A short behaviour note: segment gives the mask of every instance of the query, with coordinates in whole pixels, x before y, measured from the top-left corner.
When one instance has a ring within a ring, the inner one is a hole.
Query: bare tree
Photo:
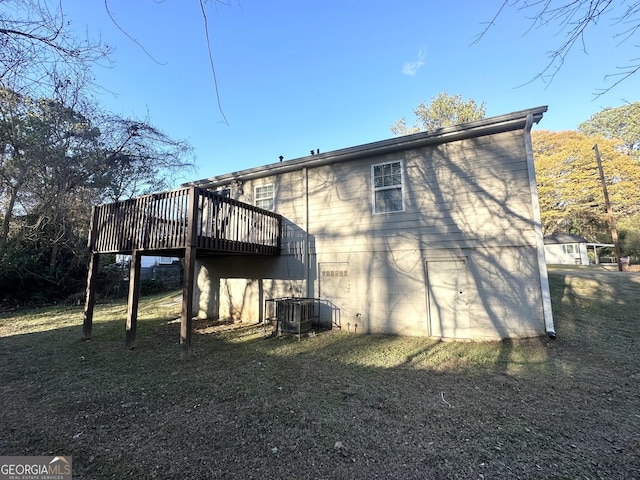
[[[67,103],[72,95],[78,98],[91,79],[90,68],[95,64],[101,62],[108,63],[111,48],[99,40],[93,40],[88,37],[80,38],[73,33],[70,22],[65,15],[63,8],[63,0],[0,0],[0,86],[26,95],[56,98],[63,96]],[[210,39],[209,24],[206,12],[206,4],[229,6],[227,0],[194,0],[200,8],[204,37],[208,50],[208,61],[211,67],[213,82],[218,109],[225,123],[229,124],[222,108],[220,95]],[[110,8],[109,0],[103,0],[104,9],[112,22],[127,38],[141,49],[154,62],[159,63],[140,42],[119,24],[118,20]]]
[[[0,0],[0,81],[4,87],[26,94],[56,97],[62,91],[66,96],[71,91],[79,92],[87,82],[89,69],[95,62],[107,59],[111,49],[99,41],[93,41],[88,38],[80,39],[73,35],[70,23],[64,13],[61,0],[54,2],[43,0]]]
[[[551,81],[561,68],[567,57],[577,46],[586,52],[587,48],[584,36],[589,29],[608,28],[600,24],[606,21],[617,27],[613,34],[613,38],[618,39],[620,44],[633,41],[640,29],[640,0],[589,0],[504,0],[491,21],[487,22],[484,30],[477,35],[473,43],[479,42],[495,24],[499,16],[508,8],[517,8],[532,20],[530,29],[541,28],[556,28],[563,36],[558,46],[548,54],[548,61],[545,66],[532,80]],[[640,57],[630,59],[627,65],[618,66],[618,72],[607,74],[606,77],[613,77],[617,80],[610,87],[596,90],[596,98],[608,92],[640,70]]]

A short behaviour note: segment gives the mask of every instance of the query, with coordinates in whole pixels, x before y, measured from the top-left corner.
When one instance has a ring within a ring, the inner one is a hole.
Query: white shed
[[[587,241],[585,238],[575,234],[561,233],[559,234],[544,236],[544,245],[546,261],[547,264],[584,265],[589,265],[589,259],[587,251]]]

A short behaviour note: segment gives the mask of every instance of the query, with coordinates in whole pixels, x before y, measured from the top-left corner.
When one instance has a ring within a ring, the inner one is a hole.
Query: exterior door
[[[467,296],[467,258],[451,260],[433,261],[427,262],[427,289],[430,331],[431,336],[447,338],[469,338],[469,320]]]

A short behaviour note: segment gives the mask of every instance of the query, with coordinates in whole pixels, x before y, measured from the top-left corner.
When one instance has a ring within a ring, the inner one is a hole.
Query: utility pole
[[[592,147],[595,152],[600,178],[602,185],[604,196],[612,238],[614,245],[616,259],[618,267],[618,271],[623,271],[621,259],[621,254],[615,222],[609,198],[603,169],[600,155],[597,143]]]

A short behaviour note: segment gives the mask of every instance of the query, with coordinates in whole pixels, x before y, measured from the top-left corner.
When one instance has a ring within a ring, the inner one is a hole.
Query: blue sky
[[[192,143],[196,156],[197,172],[182,181],[198,179],[275,162],[281,154],[286,160],[307,155],[312,148],[325,152],[392,137],[390,126],[401,116],[413,121],[412,108],[444,91],[486,103],[487,117],[541,105],[550,106],[538,129],[570,130],[603,108],[638,100],[639,75],[631,78],[594,101],[594,92],[612,85],[616,78],[604,78],[640,56],[633,40],[620,44],[615,35],[625,28],[609,15],[585,36],[586,54],[579,44],[551,82],[531,81],[546,65],[548,52],[565,39],[557,26],[531,29],[530,12],[505,8],[492,29],[476,45],[471,43],[501,6],[502,0],[463,1],[375,0],[228,0],[228,5],[206,3],[206,12],[221,104],[228,126],[219,110],[208,55],[201,8],[198,0],[109,0],[110,9],[120,26],[149,52],[149,56],[113,24],[100,0],[63,0],[65,16],[79,35],[88,35],[114,47],[112,67],[95,67],[96,82],[104,89],[97,98],[109,111],[130,117],[145,118],[172,137]]]

